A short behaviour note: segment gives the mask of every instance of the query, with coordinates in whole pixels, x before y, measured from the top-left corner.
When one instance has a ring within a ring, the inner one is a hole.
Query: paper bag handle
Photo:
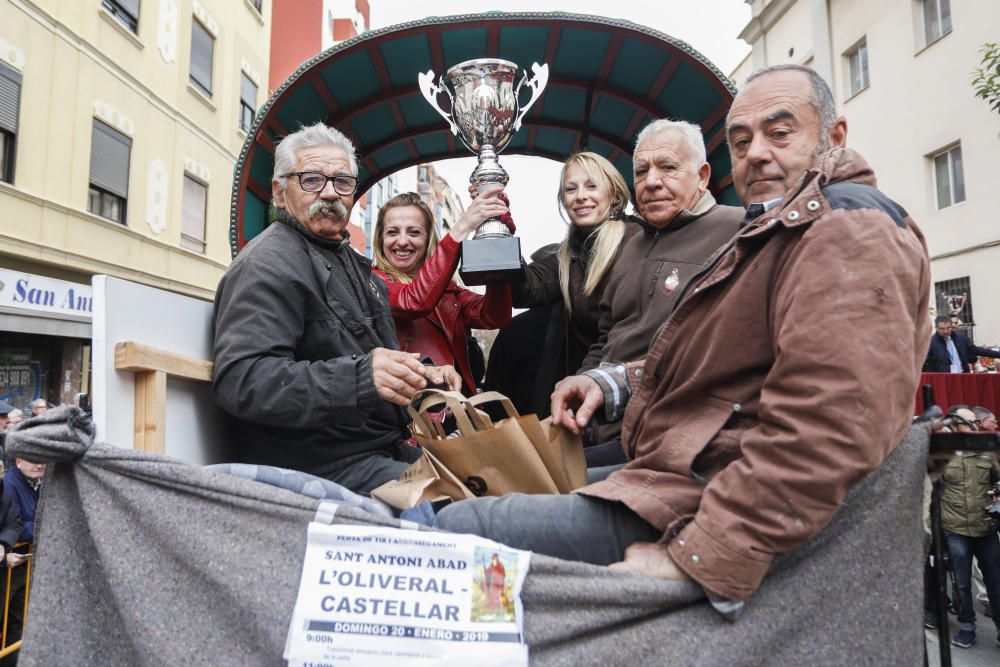
[[[521,417],[510,399],[499,392],[495,391],[486,391],[468,399],[468,403],[473,406],[478,406],[485,403],[495,402],[499,402],[504,409],[508,417],[515,418]]]
[[[466,410],[467,400],[461,393],[431,389],[421,391],[414,395],[408,407],[408,411],[413,419],[422,426],[427,426],[433,437],[443,438],[447,436],[440,424],[427,419],[426,412],[432,407],[445,404],[454,416],[461,435],[470,436],[475,434],[477,430],[473,425]],[[478,416],[473,419],[481,421]]]

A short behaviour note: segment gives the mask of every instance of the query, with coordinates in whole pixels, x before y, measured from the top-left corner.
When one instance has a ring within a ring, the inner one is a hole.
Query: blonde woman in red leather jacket
[[[488,218],[505,216],[509,211],[501,198],[490,196],[500,192],[500,186],[479,196],[443,239],[439,240],[430,209],[415,193],[403,193],[389,200],[379,211],[373,240],[374,272],[386,282],[400,350],[419,353],[437,364],[453,364],[462,377],[464,394],[474,395],[479,380],[471,372],[466,339],[466,328],[495,329],[508,325],[511,318],[511,293],[509,284],[489,284],[484,296],[458,286],[452,278],[457,268],[460,255],[460,244]]]

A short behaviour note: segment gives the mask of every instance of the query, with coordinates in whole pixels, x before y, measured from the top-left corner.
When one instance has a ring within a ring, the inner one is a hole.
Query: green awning
[[[731,167],[722,126],[736,90],[733,85],[712,63],[685,42],[625,20],[556,12],[532,13],[491,13],[429,18],[368,32],[339,44],[301,65],[260,109],[235,166],[230,233],[233,255],[266,226],[275,143],[300,126],[322,121],[344,132],[355,144],[360,159],[359,192],[366,192],[373,184],[396,171],[421,163],[471,155],[424,99],[417,85],[417,74],[431,69],[438,75],[463,60],[488,57],[511,60],[529,72],[533,62],[550,64],[548,86],[502,154],[537,155],[562,162],[573,151],[587,149],[604,155],[629,179],[634,136],[651,120],[667,117],[686,120],[702,127],[712,171],[711,190],[722,203],[738,204],[730,173]],[[529,91],[520,91],[524,102]]]

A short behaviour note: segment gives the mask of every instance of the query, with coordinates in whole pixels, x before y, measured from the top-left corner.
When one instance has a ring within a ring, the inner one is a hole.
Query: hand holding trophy
[[[523,117],[539,97],[548,82],[548,65],[532,64],[533,77],[529,80],[526,72],[518,84],[514,84],[519,68],[515,63],[497,59],[476,59],[461,63],[449,69],[440,79],[440,85],[434,84],[435,72],[419,73],[419,86],[426,100],[448,123],[453,133],[480,158],[469,182],[480,192],[497,185],[505,186],[510,178],[499,163],[496,155],[506,147],[514,133],[520,128]],[[463,242],[460,274],[466,285],[479,285],[494,281],[523,281],[519,240],[510,233],[504,223],[497,219],[489,219],[481,225],[473,239]],[[518,93],[525,83],[532,89],[532,96],[526,105],[519,109]],[[452,103],[450,113],[442,110],[437,98],[443,91]]]

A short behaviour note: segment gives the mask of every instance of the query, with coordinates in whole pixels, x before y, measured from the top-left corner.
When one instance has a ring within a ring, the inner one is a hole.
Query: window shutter
[[[127,199],[130,155],[131,139],[95,118],[93,126],[90,171],[90,183],[102,189]]]
[[[115,0],[115,3],[127,13],[137,22],[139,16],[140,0]]]
[[[183,186],[182,217],[182,246],[198,251],[204,251],[205,224],[207,197],[207,187],[191,178],[185,175]],[[198,243],[184,243],[189,239]]]
[[[190,76],[201,85],[206,91],[211,92],[212,88],[212,65],[214,40],[210,34],[197,20],[192,20],[191,60],[190,69]]]
[[[256,110],[256,103],[257,87],[249,78],[246,74],[241,74],[241,101],[248,106],[255,110]]]
[[[0,62],[0,129],[16,134],[18,127],[18,120],[19,102],[22,79],[21,73]]]

